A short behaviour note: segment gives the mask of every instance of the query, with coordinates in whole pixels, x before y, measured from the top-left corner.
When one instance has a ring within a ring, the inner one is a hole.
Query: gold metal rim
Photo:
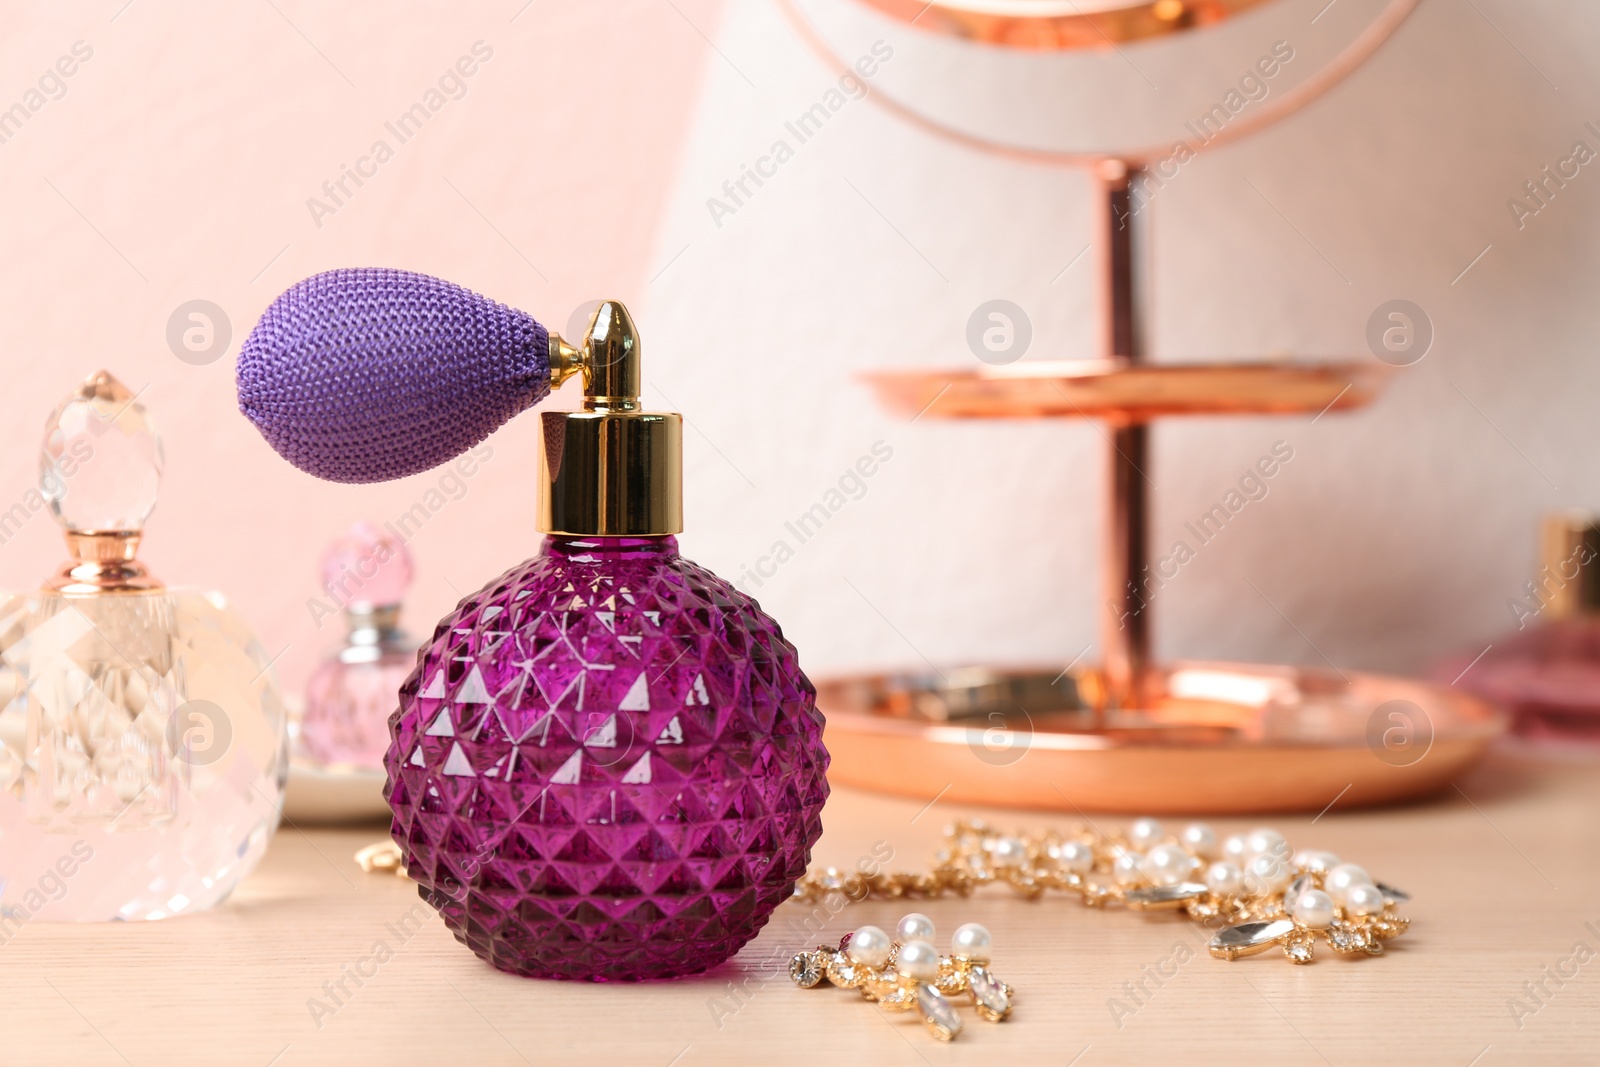
[[[1285,92],[1250,115],[1244,115],[1207,140],[1181,138],[1121,151],[1070,151],[1011,144],[969,133],[921,114],[911,105],[896,99],[881,89],[869,93],[865,98],[922,131],[978,151],[1036,163],[1078,167],[1094,167],[1113,157],[1135,167],[1170,156],[1181,144],[1193,151],[1229,143],[1278,121],[1314,102],[1368,59],[1400,26],[1421,0],[1391,0],[1387,7],[1349,46],[1307,81]],[[795,0],[774,0],[802,41],[826,67],[839,76],[854,73],[850,64],[841,60],[797,6]]]
[[[136,556],[142,535],[136,531],[69,531],[64,534],[72,558],[44,584],[44,590],[69,597],[154,593],[164,589],[163,583],[151,576]]]
[[[1216,24],[1271,0],[1123,0],[1103,4],[1015,0],[921,0],[861,0],[869,6],[926,31],[986,44],[1020,49],[1052,51],[1099,49],[1116,44],[1167,36]]]

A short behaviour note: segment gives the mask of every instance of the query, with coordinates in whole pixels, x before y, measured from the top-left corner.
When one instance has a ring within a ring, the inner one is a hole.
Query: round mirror
[[[870,86],[871,97],[912,122],[979,148],[1073,163],[1114,157],[1157,168],[1175,168],[1203,148],[1259,128],[1315,98],[1366,59],[1416,6],[1413,0],[933,0],[778,0],[808,43],[839,71],[852,70]]]

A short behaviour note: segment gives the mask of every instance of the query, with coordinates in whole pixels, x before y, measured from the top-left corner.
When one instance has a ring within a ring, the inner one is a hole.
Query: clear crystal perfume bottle
[[[371,522],[360,522],[331,544],[322,558],[323,591],[342,607],[347,627],[346,644],[318,668],[307,687],[306,708],[298,736],[300,754],[311,762],[333,769],[382,770],[382,761],[390,739],[388,720],[397,707],[397,691],[415,664],[417,643],[397,627],[402,602],[413,576],[413,564],[402,540]]]
[[[286,769],[285,717],[267,657],[247,626],[218,594],[166,589],[136,559],[144,523],[155,505],[163,458],[160,440],[146,410],[120,382],[102,370],[58,406],[49,421],[41,459],[39,496],[23,499],[48,508],[64,529],[71,559],[41,590],[0,602],[0,938],[32,920],[88,921],[158,919],[210,907],[223,899],[260,860],[278,820]]]

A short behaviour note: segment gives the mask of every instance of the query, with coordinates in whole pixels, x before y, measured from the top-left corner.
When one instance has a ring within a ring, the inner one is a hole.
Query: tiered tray
[[[1101,626],[1103,666],[1068,670],[1062,665],[1025,670],[970,666],[940,673],[839,677],[818,686],[835,783],[929,799],[1043,809],[1177,813],[1236,813],[1325,809],[1405,800],[1443,789],[1506,728],[1505,715],[1459,690],[1394,677],[1291,667],[1193,663],[1153,666],[1149,646],[1149,605],[1135,604],[1127,582],[1144,568],[1145,422],[1165,416],[1236,414],[1311,415],[1361,408],[1379,393],[1388,368],[1373,361],[1152,364],[1110,359],[1067,363],[1025,363],[967,371],[880,371],[864,375],[886,407],[909,418],[1103,418],[1113,427],[1104,591],[1109,604]]]

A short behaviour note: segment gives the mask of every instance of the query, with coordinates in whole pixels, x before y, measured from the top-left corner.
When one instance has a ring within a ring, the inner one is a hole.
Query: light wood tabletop
[[[680,1067],[712,1063],[1079,1065],[1126,1063],[1447,1064],[1600,1063],[1600,776],[1595,765],[1498,756],[1436,801],[1407,808],[1269,819],[1295,846],[1328,848],[1411,893],[1412,929],[1379,958],[1325,958],[1297,967],[1275,953],[1227,963],[1205,955],[1201,928],[1171,916],[1091,910],[1066,897],[1027,902],[996,886],[975,897],[920,903],[943,932],[976,920],[994,932],[994,971],[1018,990],[1013,1017],[995,1026],[962,1009],[967,1029],[952,1045],[937,1044],[913,1014],[887,1015],[852,991],[795,988],[786,976],[789,955],[820,940],[802,924],[822,922],[829,940],[867,921],[890,929],[907,907],[887,902],[854,903],[835,912],[788,902],[738,958],[699,978],[632,986],[530,981],[496,972],[458,944],[402,878],[359,870],[351,855],[384,830],[282,827],[262,865],[221,908],[194,917],[127,925],[26,925],[0,948],[0,1064],[273,1065],[323,1064],[621,1064]],[[840,790],[826,808],[818,862],[842,865],[893,849],[892,868],[921,867],[951,817],[974,813]],[[993,824],[1038,828],[1071,822],[1048,816],[986,812]],[[353,971],[367,974],[336,1004],[326,989]],[[1238,820],[1215,820],[1219,833],[1244,827]]]

